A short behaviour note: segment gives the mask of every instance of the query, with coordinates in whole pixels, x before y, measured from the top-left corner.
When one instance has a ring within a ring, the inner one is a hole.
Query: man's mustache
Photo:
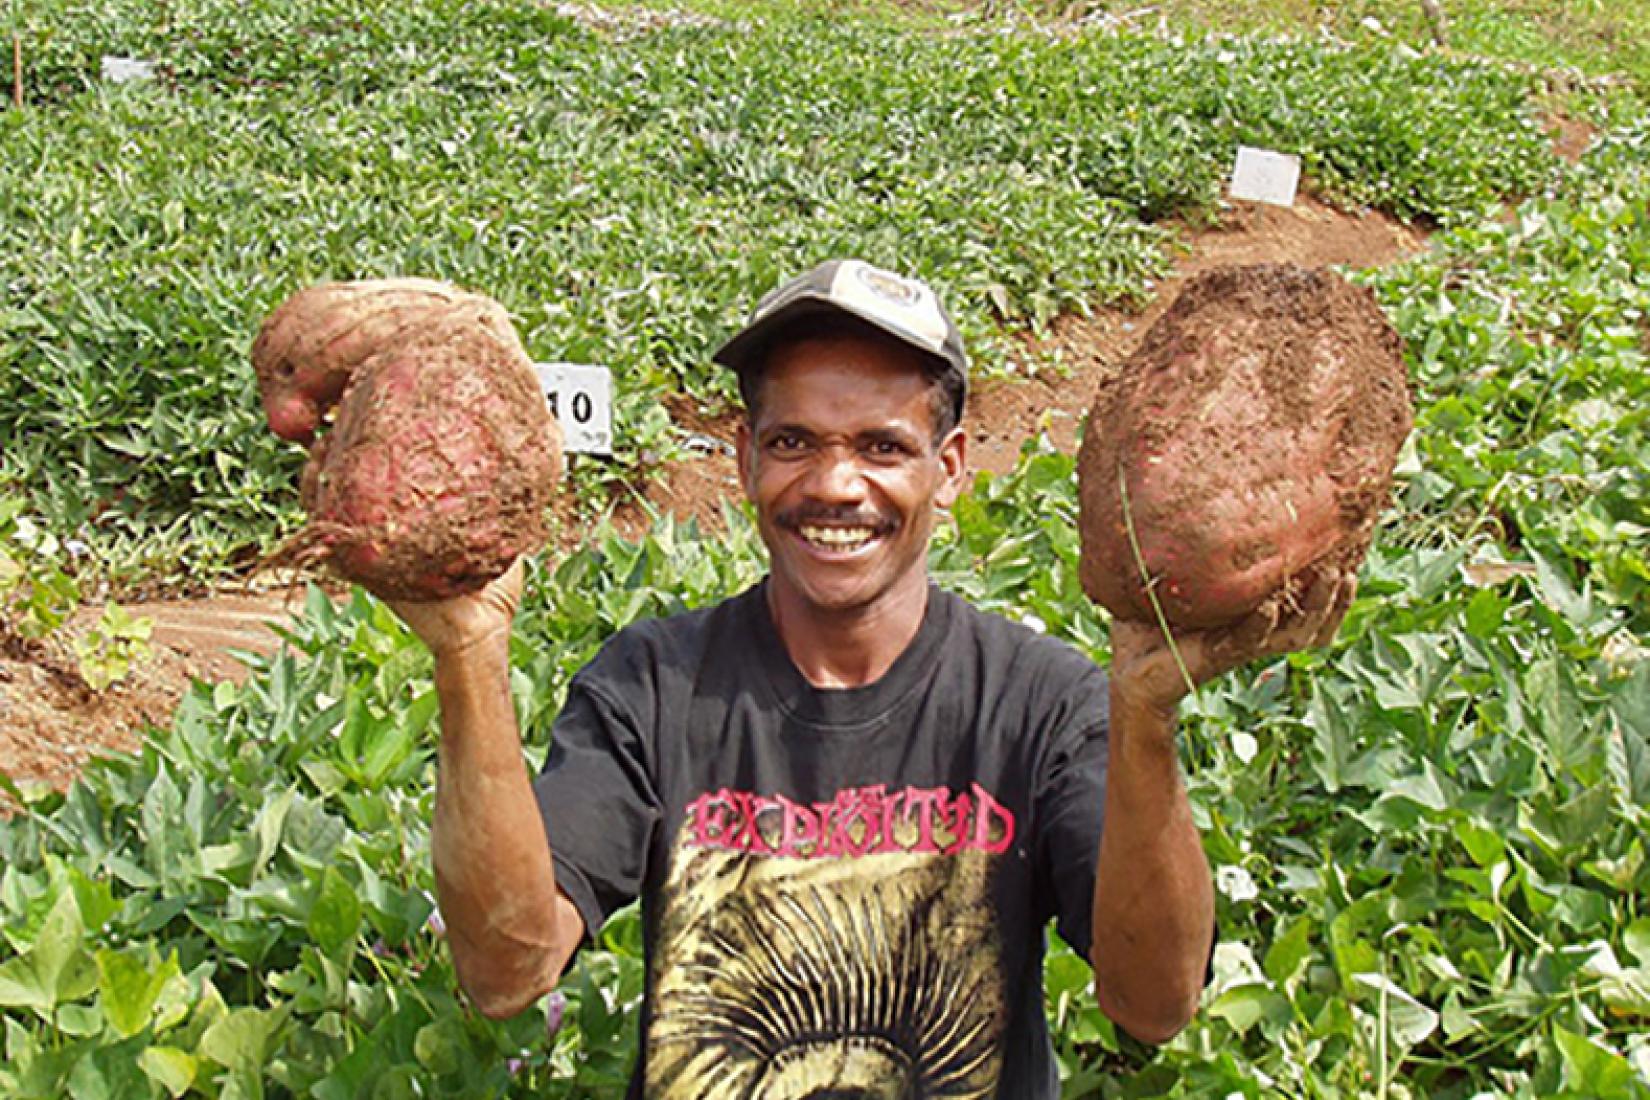
[[[867,527],[879,535],[887,535],[899,526],[896,520],[878,513],[857,508],[814,505],[799,505],[779,512],[775,517],[776,524],[787,529],[796,529],[804,525],[829,525],[851,527]]]

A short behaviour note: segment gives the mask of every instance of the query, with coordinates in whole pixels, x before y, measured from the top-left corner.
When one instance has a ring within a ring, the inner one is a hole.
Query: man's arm
[[[1356,589],[1353,577],[1334,574],[1317,580],[1294,611],[1281,618],[1259,613],[1231,627],[1177,637],[1179,661],[1157,627],[1118,620],[1112,624],[1113,657],[1110,675],[1110,744],[1104,822],[1096,873],[1091,954],[1098,1002],[1107,1016],[1139,1040],[1165,1042],[1185,1026],[1197,1009],[1214,932],[1214,903],[1211,877],[1180,775],[1175,740],[1177,705],[1192,683],[1200,684],[1253,659],[1325,644],[1332,639]]]
[[[554,987],[585,930],[573,903],[556,886],[550,848],[524,761],[509,688],[508,642],[522,581],[519,560],[509,573],[474,595],[441,602],[393,605],[435,655],[435,682],[442,715],[432,843],[438,898],[460,983],[484,1015],[503,1018],[520,1012]]]
[[[1130,696],[1111,680],[1109,749],[1104,820],[1096,871],[1091,955],[1098,1003],[1106,1015],[1136,1038],[1153,1044],[1167,1041],[1189,1021],[1198,1004],[1214,926],[1214,904],[1211,877],[1178,768],[1173,706],[1166,713]]]

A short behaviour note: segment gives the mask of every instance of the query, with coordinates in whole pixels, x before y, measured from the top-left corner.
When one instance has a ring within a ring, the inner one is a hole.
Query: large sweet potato
[[[332,426],[313,445],[300,490],[311,521],[282,555],[291,561],[327,560],[340,573],[384,598],[424,600],[471,592],[503,572],[516,556],[538,549],[547,537],[543,514],[561,467],[561,439],[530,364],[503,309],[490,299],[453,290],[399,298],[407,281],[363,295],[311,296],[303,306],[312,325],[337,336],[320,340],[281,308],[272,315],[254,348],[278,348],[290,370],[258,371],[267,410],[274,390],[277,407],[314,409],[311,431],[331,409],[332,376],[344,375]],[[281,389],[294,378],[326,379],[326,389]],[[370,321],[359,321],[362,300],[374,303]],[[385,304],[397,299],[406,311],[399,315]]]
[[[1413,422],[1399,339],[1367,289],[1356,288],[1331,272],[1284,264],[1213,270],[1193,280],[1118,372],[1103,385],[1091,412],[1079,460],[1082,584],[1089,595],[1121,619],[1154,620],[1148,584],[1171,624],[1188,630],[1226,625],[1272,601],[1290,601],[1320,569],[1355,569],[1368,549],[1376,519],[1389,494],[1396,455]]]

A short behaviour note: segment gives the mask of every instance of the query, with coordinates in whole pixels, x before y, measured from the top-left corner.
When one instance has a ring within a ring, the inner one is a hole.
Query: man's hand
[[[1113,620],[1111,676],[1114,693],[1141,708],[1161,714],[1170,713],[1190,690],[1186,677],[1198,686],[1236,667],[1264,657],[1326,645],[1333,639],[1357,589],[1355,574],[1332,572],[1316,576],[1296,605],[1262,609],[1229,626],[1175,635],[1175,642],[1185,673],[1158,624]]]
[[[425,644],[437,658],[457,655],[494,639],[508,639],[522,591],[524,569],[522,559],[518,558],[505,573],[474,593],[436,601],[389,601],[389,606]]]

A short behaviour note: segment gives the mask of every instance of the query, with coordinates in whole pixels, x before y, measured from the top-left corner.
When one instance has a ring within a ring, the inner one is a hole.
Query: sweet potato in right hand
[[[1192,280],[1119,371],[1103,385],[1092,410],[1078,461],[1082,582],[1088,595],[1123,620],[1155,621],[1152,595],[1175,628],[1203,629],[1228,625],[1274,601],[1295,602],[1320,573],[1355,571],[1368,550],[1376,521],[1390,494],[1395,459],[1413,420],[1400,339],[1367,289],[1355,287],[1331,272],[1281,264],[1212,270]]]

